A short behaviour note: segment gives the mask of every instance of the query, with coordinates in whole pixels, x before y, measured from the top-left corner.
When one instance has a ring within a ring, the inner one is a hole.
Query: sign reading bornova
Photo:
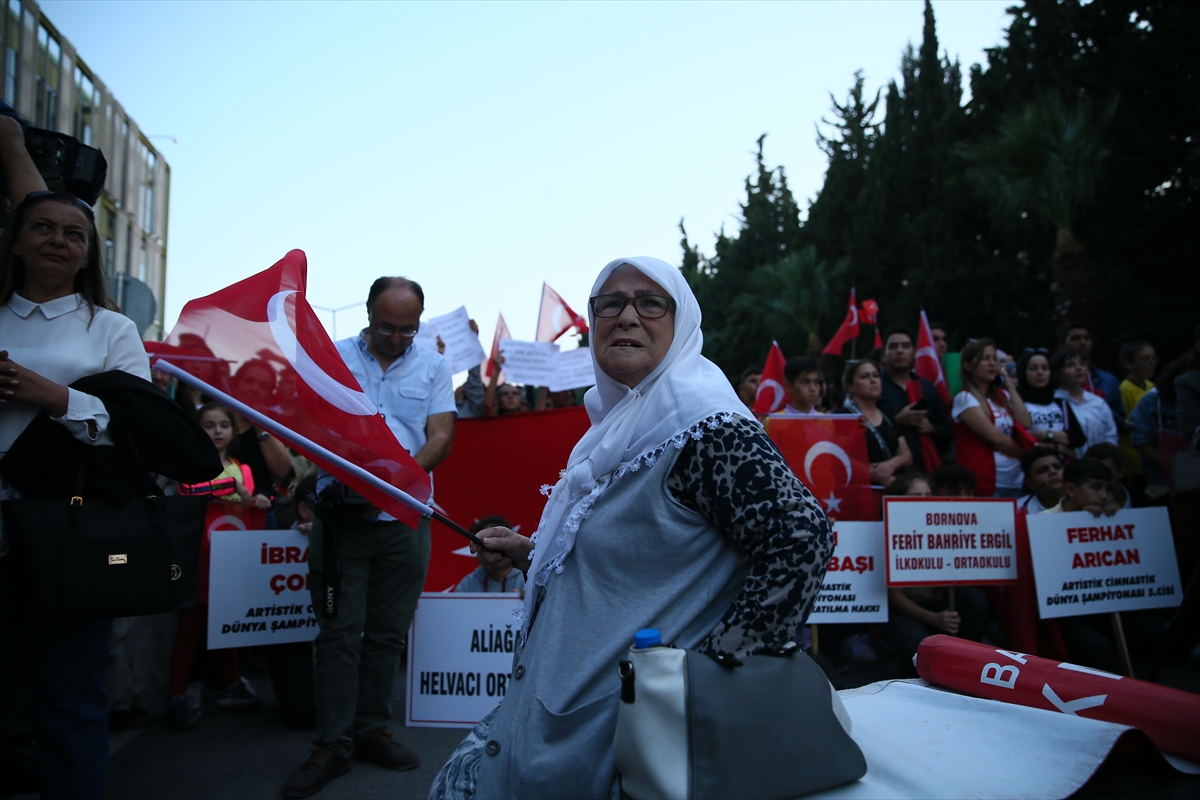
[[[409,633],[407,681],[406,725],[416,727],[472,727],[496,706],[504,696],[510,681],[517,628],[513,620],[513,612],[522,602],[516,593],[422,593]]]
[[[887,582],[889,586],[942,586],[1015,582],[1017,578],[1015,539],[1015,501],[1010,499],[984,498],[961,499],[910,497],[884,497],[887,556]]]

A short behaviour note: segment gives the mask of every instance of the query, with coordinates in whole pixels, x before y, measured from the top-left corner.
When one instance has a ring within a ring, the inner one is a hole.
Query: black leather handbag
[[[165,497],[157,494],[119,502],[75,496],[69,499],[20,499],[1,502],[5,534],[10,544],[17,610],[30,622],[48,622],[69,619],[112,618],[168,612],[196,605],[200,551],[204,531],[207,497]]]

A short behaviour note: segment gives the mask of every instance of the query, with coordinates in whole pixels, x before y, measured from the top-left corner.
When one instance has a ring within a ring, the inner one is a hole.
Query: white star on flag
[[[841,500],[834,495],[832,491],[831,492],[830,497],[822,501],[826,506],[827,513],[839,513]]]

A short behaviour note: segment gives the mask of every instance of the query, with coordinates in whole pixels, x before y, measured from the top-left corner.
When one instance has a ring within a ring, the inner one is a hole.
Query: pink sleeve
[[[245,487],[248,494],[253,495],[255,492],[255,485],[252,472],[249,466],[245,464],[239,464],[242,475],[242,482]]]

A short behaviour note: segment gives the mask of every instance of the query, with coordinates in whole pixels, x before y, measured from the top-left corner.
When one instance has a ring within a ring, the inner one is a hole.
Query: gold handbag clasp
[[[83,503],[83,498],[79,496],[73,496],[70,501],[70,506],[75,506],[82,507]]]

